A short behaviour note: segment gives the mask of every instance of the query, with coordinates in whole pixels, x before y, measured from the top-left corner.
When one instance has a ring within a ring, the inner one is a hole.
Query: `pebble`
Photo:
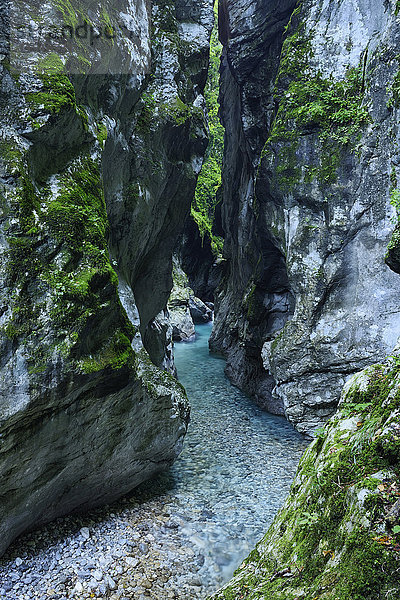
[[[143,543],[139,544],[139,549],[141,553],[146,554],[147,554],[149,550],[149,546],[147,544]]]
[[[117,586],[115,582],[111,577],[107,576],[106,578],[106,582],[107,586],[110,590],[115,590]]]
[[[85,527],[84,527],[80,529],[80,533],[84,540],[88,540],[90,536],[90,533],[89,528]]]

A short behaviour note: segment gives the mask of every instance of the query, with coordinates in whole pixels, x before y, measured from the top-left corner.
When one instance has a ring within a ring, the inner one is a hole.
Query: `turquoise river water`
[[[191,421],[182,454],[171,470],[174,481],[172,493],[185,521],[184,527],[193,544],[201,548],[208,562],[214,566],[215,577],[219,584],[226,581],[267,529],[287,495],[301,455],[306,447],[306,442],[284,418],[271,415],[261,410],[245,395],[231,384],[224,373],[225,361],[209,353],[208,346],[211,325],[196,326],[196,341],[175,345],[175,360],[179,379],[186,389],[191,405]]]
[[[195,342],[176,344],[175,355],[179,379],[186,388],[191,406],[191,420],[183,451],[171,469],[139,487],[129,496],[112,505],[84,515],[69,516],[23,536],[13,544],[0,562],[0,600],[203,600],[227,581],[235,569],[264,534],[287,495],[306,442],[284,419],[265,413],[229,382],[224,373],[225,361],[208,353],[208,342],[211,325],[198,326]]]

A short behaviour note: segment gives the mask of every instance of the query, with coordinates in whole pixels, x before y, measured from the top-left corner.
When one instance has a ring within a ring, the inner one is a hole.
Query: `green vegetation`
[[[224,139],[224,129],[218,117],[219,105],[218,101],[219,85],[219,68],[222,46],[218,39],[217,12],[215,12],[215,23],[210,42],[210,64],[208,77],[205,90],[205,97],[208,114],[209,130],[209,142],[201,172],[199,176],[195,193],[195,198],[190,212],[199,229],[202,240],[207,234],[213,250],[216,255],[222,252],[223,239],[213,234],[212,229],[215,209],[217,202],[217,192],[221,184],[221,174]]]
[[[156,106],[156,102],[153,94],[149,93],[143,93],[140,100],[141,104],[141,108],[139,113],[137,119],[136,125],[139,132],[143,134],[149,131],[154,118],[154,114]]]
[[[44,59],[39,59],[37,64],[36,69],[39,73],[44,73],[49,75],[62,74],[64,71],[64,64],[61,59],[59,55],[55,53],[50,53]]]
[[[388,87],[389,99],[386,106],[390,109],[395,108],[400,108],[400,69],[395,75],[392,85]],[[400,54],[396,58],[397,62],[400,63]]]
[[[102,149],[107,139],[108,133],[106,125],[102,122],[100,122],[97,126],[97,139],[101,147]]]
[[[134,355],[131,347],[130,340],[121,330],[117,330],[103,345],[95,356],[86,357],[78,361],[77,365],[80,370],[85,373],[92,373],[106,368],[119,369],[125,366],[134,366]]]
[[[393,223],[396,225],[388,245],[385,257],[385,261],[391,268],[397,272],[399,272],[400,266],[400,190],[396,187],[392,187],[390,198],[390,204],[396,209],[396,215],[393,219]],[[391,183],[394,184],[394,178],[391,176]],[[395,183],[397,184],[397,179]]]
[[[64,20],[64,24],[69,26],[76,27],[79,23],[77,12],[69,0],[53,0],[54,5],[62,15]]]
[[[108,367],[116,369],[133,362],[134,356],[130,344],[134,331],[120,305],[116,291],[117,277],[110,264],[107,241],[108,225],[99,162],[88,155],[75,159],[58,179],[56,189],[48,186],[36,187],[27,171],[23,172],[12,203],[19,220],[8,230],[7,284],[13,291],[10,303],[12,315],[2,331],[11,339],[20,338],[30,349],[31,360],[30,371],[32,375],[43,371],[53,352],[58,352],[71,359],[77,368],[84,372],[91,372]],[[43,326],[49,318],[51,322],[52,340],[47,337],[48,328]],[[81,334],[85,331],[83,338],[87,339],[90,330],[90,343],[81,348]]]
[[[189,121],[197,116],[203,121],[203,113],[201,109],[184,103],[178,96],[172,102],[159,104],[157,108],[159,117],[167,119],[169,121],[173,121],[175,126],[181,126],[191,122]]]
[[[390,204],[395,208],[397,217],[396,222],[400,221],[400,190],[396,188],[395,188],[391,190],[390,199]]]
[[[274,98],[278,105],[278,110],[262,154],[262,158],[271,151],[271,145],[279,145],[279,160],[277,165],[278,183],[284,190],[290,190],[304,176],[305,181],[310,181],[316,178],[321,184],[329,184],[336,181],[338,168],[343,149],[354,150],[361,130],[370,120],[368,110],[362,103],[365,85],[365,56],[362,64],[357,68],[348,68],[345,79],[337,81],[332,78],[324,78],[320,72],[313,72],[310,66],[313,54],[311,42],[305,31],[304,25],[299,19],[299,7],[294,13],[286,31],[294,31],[286,37],[283,46],[279,71],[275,84]],[[321,149],[321,163],[314,165],[302,165],[296,153],[300,139],[304,133],[317,133]]]
[[[64,74],[50,72],[41,74],[43,85],[43,90],[36,92],[31,92],[25,95],[28,102],[34,110],[42,109],[47,112],[53,113],[57,113],[66,108],[76,108],[75,90],[69,78]]]

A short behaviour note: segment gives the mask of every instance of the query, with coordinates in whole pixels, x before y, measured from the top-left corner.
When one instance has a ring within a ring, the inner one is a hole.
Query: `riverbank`
[[[224,374],[224,360],[209,355],[207,343],[211,325],[197,326],[196,342],[176,345],[175,352],[179,379],[186,388],[192,408],[190,428],[182,454],[170,470],[155,480],[142,485],[130,498],[82,517],[68,517],[20,539],[0,562],[0,597],[8,600],[64,600],[68,598],[153,599],[202,600],[228,580],[235,569],[269,526],[288,493],[300,456],[307,444],[284,419],[264,413],[228,381]]]

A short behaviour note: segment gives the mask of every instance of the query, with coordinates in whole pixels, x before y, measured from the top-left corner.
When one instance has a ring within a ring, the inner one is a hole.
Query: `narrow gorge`
[[[15,0],[0,3],[0,232],[0,556],[0,597],[5,600],[132,599],[398,600],[400,596],[400,345],[400,182],[400,3],[395,0],[219,0],[138,0]]]

